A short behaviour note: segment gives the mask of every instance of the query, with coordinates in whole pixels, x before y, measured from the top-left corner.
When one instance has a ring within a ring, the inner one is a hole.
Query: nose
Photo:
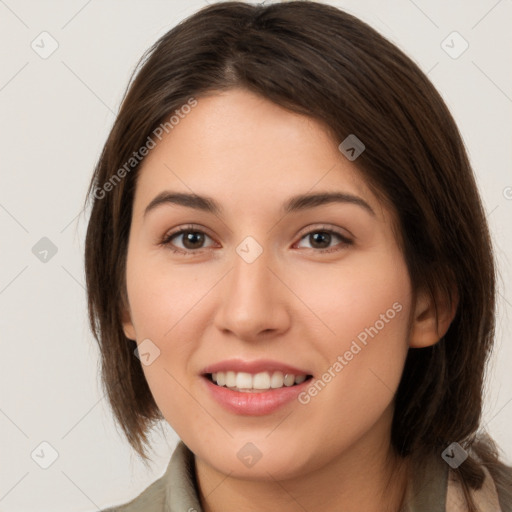
[[[282,334],[290,328],[290,311],[288,307],[289,292],[280,279],[276,277],[278,265],[272,264],[270,254],[265,250],[254,261],[248,262],[236,252],[233,261],[233,268],[223,280],[218,298],[218,306],[214,320],[216,327],[224,333],[246,341],[257,341]]]

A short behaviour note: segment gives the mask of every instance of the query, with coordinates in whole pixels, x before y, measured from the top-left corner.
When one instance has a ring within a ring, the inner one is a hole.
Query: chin
[[[224,474],[228,474],[232,477],[248,480],[259,480],[263,481],[292,479],[307,473],[313,469],[312,458],[305,452],[303,442],[289,442],[284,446],[282,439],[271,440],[264,437],[268,435],[267,431],[264,435],[259,434],[259,438],[246,436],[232,439],[222,444],[218,443],[213,447],[209,444],[201,443],[196,451],[194,446],[189,446],[193,452],[209,465]]]

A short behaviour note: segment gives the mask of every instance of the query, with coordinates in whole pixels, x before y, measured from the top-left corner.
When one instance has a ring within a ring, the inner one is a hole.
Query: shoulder
[[[163,476],[154,482],[136,497],[127,503],[106,509],[104,509],[100,512],[162,512],[165,506],[166,492],[166,485]]]
[[[508,512],[512,511],[512,467],[500,463],[497,469],[489,468],[491,471],[492,477],[488,476],[492,479],[492,482],[497,493],[499,503],[503,512]]]
[[[100,512],[164,512],[170,510],[192,510],[201,511],[199,498],[197,493],[194,470],[195,462],[193,453],[180,441],[175,449],[165,472],[159,479],[154,482],[135,498],[126,503],[105,509]]]
[[[512,468],[501,464],[497,466],[499,469],[488,468],[482,464],[480,466],[483,471],[485,476],[482,486],[478,489],[471,489],[470,494],[478,512],[512,512]],[[449,474],[446,503],[447,505],[446,512],[465,510],[466,503],[460,482],[454,471],[450,470]]]
[[[501,463],[485,464],[473,453],[471,453],[473,460],[484,473],[484,479],[481,486],[476,489],[463,484],[460,473],[454,469],[440,456],[434,453],[430,455],[411,460],[411,485],[407,487],[406,504],[405,511],[410,512],[426,511],[433,512],[460,512],[468,510],[466,495],[467,490],[475,507],[475,512],[512,512],[512,468]]]

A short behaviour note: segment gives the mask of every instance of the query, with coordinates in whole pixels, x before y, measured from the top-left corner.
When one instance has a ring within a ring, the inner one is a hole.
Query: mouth
[[[275,390],[297,386],[307,381],[312,379],[312,375],[278,371],[265,371],[253,374],[248,372],[226,371],[219,371],[215,372],[203,374],[205,378],[215,385],[222,388],[226,388],[232,391],[246,393],[262,393]]]
[[[202,369],[200,373],[206,394],[213,400],[227,411],[240,416],[260,416],[269,415],[286,406],[292,407],[294,403],[298,404],[297,396],[309,386],[313,376],[310,369],[297,367],[281,361],[266,359],[244,360],[236,358],[214,363]]]

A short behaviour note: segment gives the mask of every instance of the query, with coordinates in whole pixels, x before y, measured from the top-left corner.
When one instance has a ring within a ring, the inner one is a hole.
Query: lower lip
[[[271,413],[291,402],[310,384],[311,378],[298,385],[259,392],[240,392],[216,385],[207,377],[202,377],[211,396],[222,406],[229,411],[236,414],[253,416],[266,415]]]

